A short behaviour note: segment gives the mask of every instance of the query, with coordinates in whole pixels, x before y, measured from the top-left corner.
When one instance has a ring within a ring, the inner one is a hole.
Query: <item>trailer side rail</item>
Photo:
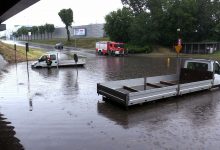
[[[135,105],[135,104],[147,102],[155,100],[169,97],[174,96],[178,95],[177,94],[177,85],[173,85],[175,86],[170,86],[161,88],[157,88],[149,90],[137,92],[135,93],[129,93],[129,100],[128,105]]]
[[[102,95],[103,96],[107,98],[111,98],[110,99],[119,103],[123,105],[127,106],[128,99],[127,98],[127,94],[125,94],[116,90],[109,88],[100,84],[97,84],[97,93]]]
[[[184,84],[180,84],[180,91],[179,93],[180,95],[189,93],[203,90],[208,89],[210,89],[212,86],[212,79],[208,80],[193,82]]]

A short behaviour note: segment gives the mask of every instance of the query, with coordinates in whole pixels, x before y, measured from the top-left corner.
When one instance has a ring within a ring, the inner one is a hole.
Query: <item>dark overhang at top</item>
[[[27,8],[35,3],[39,1],[40,0],[3,0],[1,1],[0,10],[0,24],[16,14]]]

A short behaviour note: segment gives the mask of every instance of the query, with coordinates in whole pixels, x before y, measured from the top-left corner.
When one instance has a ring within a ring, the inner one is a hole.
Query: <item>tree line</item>
[[[55,30],[55,28],[53,24],[48,24],[46,23],[45,25],[37,26],[27,27],[23,26],[19,28],[16,32],[13,32],[13,36],[22,40],[26,40],[39,39],[39,35],[40,37],[40,39],[52,39],[52,35]],[[28,32],[31,32],[31,36],[29,38]]]
[[[20,28],[15,32],[13,32],[13,36],[20,39],[25,40],[29,40],[29,38],[33,39],[39,39],[39,35],[40,35],[40,39],[46,39],[46,35],[47,35],[47,39],[52,39],[52,35],[55,30],[55,28],[53,24],[48,24],[46,23],[45,25],[29,27],[25,27],[23,26]],[[70,34],[69,27],[71,27],[73,20],[73,12],[71,8],[67,9],[64,9],[60,10],[58,14],[62,21],[65,25],[65,28],[67,32],[67,40],[70,41]],[[28,32],[31,32],[31,36],[29,37]]]
[[[183,42],[190,42],[213,41],[220,41],[220,0],[121,0],[124,7],[110,13],[105,17],[106,23],[104,27],[105,31],[109,35],[110,39],[115,41],[126,42],[135,45],[143,46],[151,44],[170,46],[171,45],[176,44],[178,37],[181,37]],[[178,33],[177,29],[181,29]]]

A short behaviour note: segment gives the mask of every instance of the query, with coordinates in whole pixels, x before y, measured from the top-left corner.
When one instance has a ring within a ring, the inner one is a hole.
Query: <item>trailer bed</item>
[[[74,60],[61,60],[63,61],[59,61],[58,66],[60,67],[64,67],[77,66],[84,66],[85,65],[85,61],[80,61],[76,63],[75,62]]]
[[[97,93],[101,95],[106,99],[117,102],[125,106],[129,106],[137,104],[151,101],[164,98],[180,95],[198,91],[212,88],[212,81],[213,81],[211,72],[199,72],[201,77],[198,82],[193,76],[191,77],[188,75],[192,73],[187,69],[182,69],[181,72],[180,80],[178,74],[160,76],[131,79],[125,80],[113,81],[102,83],[97,83]]]

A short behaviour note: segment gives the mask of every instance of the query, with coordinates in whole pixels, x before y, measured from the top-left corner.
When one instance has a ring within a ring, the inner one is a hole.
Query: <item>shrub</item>
[[[126,45],[126,48],[128,52],[129,53],[133,54],[138,53],[148,53],[152,52],[152,50],[151,46],[146,45],[142,47],[134,45],[128,45],[130,44]]]

